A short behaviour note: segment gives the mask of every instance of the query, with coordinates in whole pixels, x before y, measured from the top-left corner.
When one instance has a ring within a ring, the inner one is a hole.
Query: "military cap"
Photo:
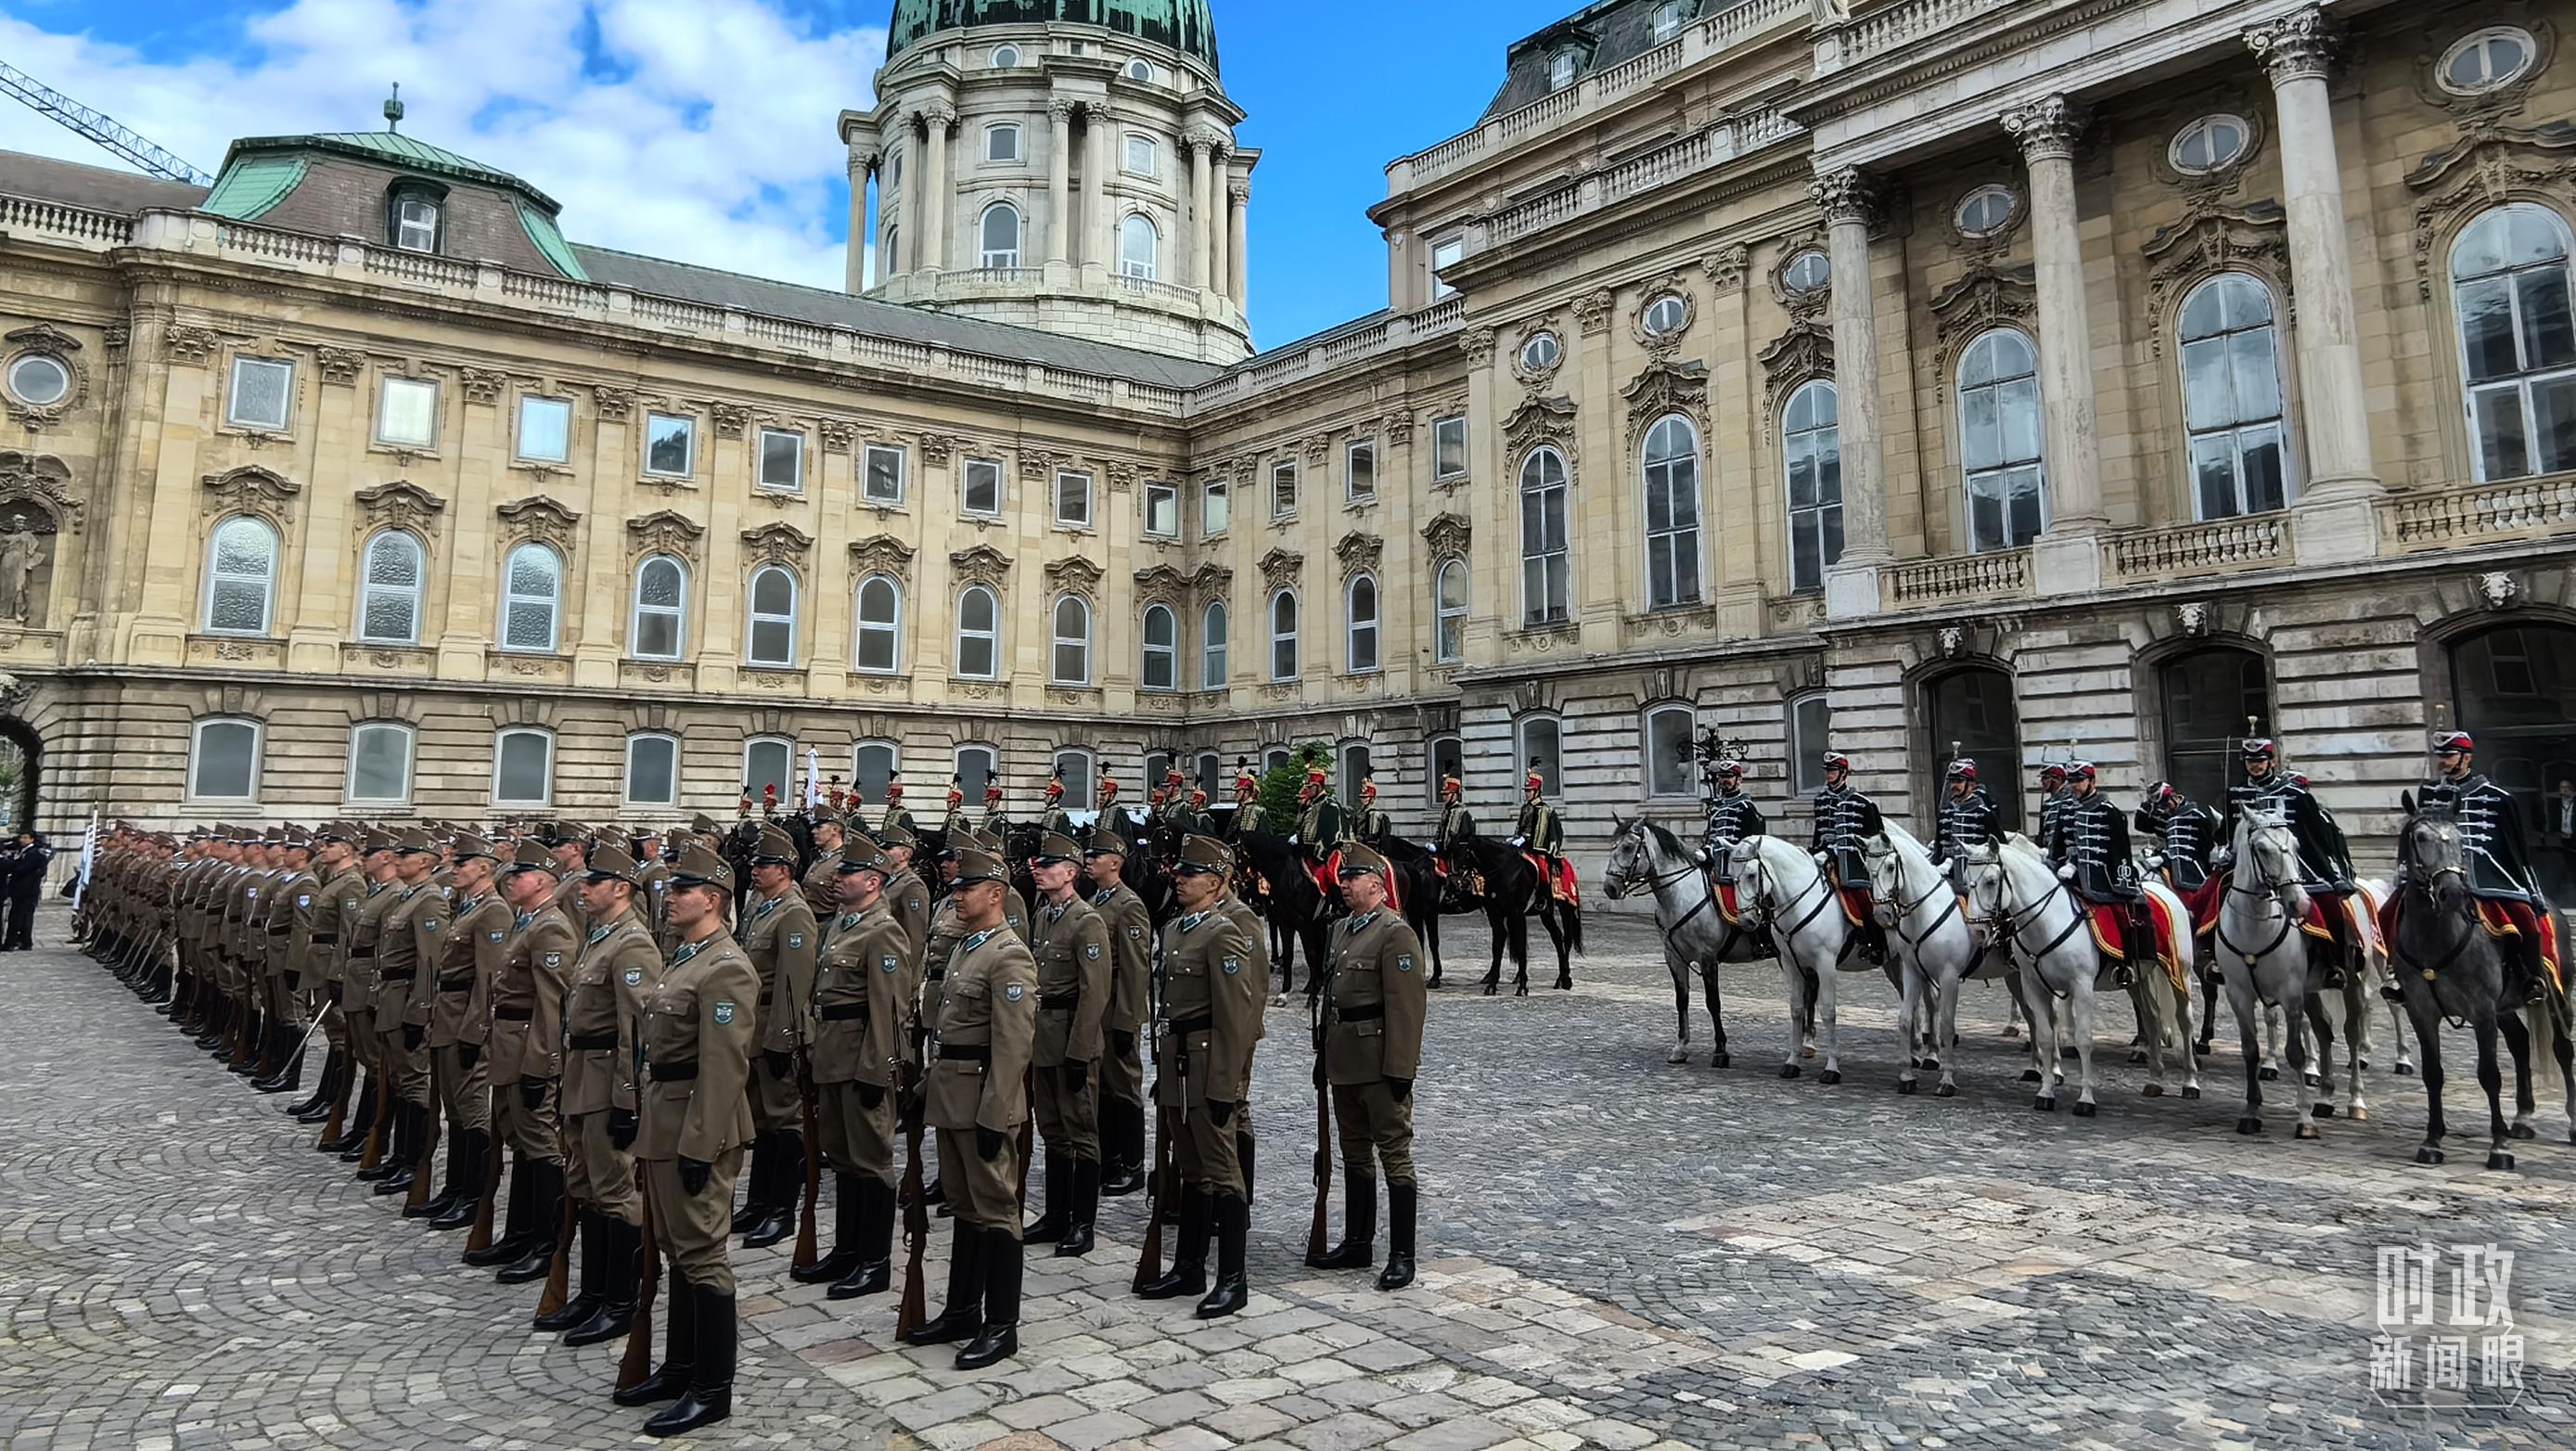
[[[691,822],[688,831],[706,834],[718,833],[723,829],[713,818],[703,813],[698,813]]]
[[[1124,856],[1132,853],[1132,847],[1115,829],[1105,823],[1094,823],[1085,844],[1084,850],[1085,856],[1108,855],[1112,854]]]
[[[344,821],[331,821],[323,824],[316,834],[317,841],[355,844],[360,838],[361,832],[355,823]]]
[[[875,838],[882,846],[889,848],[900,847],[918,848],[920,842],[916,835],[901,826],[891,824],[873,833]]]
[[[2098,771],[2092,762],[2080,761],[2070,765],[2068,769],[2069,780],[2095,781],[2098,777]]]
[[[308,829],[299,824],[290,824],[282,830],[281,840],[283,844],[292,847],[310,847],[314,838]]]
[[[499,863],[500,859],[497,849],[487,840],[470,832],[458,834],[454,843],[454,857],[459,862],[479,858]]]
[[[959,868],[954,885],[961,889],[969,885],[982,882],[1007,882],[1008,874],[1000,857],[979,847],[968,847],[956,853]]]
[[[281,826],[270,826],[262,835],[262,840],[268,844],[282,844],[286,839],[285,828]]]
[[[2246,760],[2277,760],[2278,750],[2275,742],[2268,738],[2256,737],[2244,741],[2240,749],[2242,757]]]
[[[836,871],[844,875],[861,871],[873,871],[883,876],[892,875],[894,869],[884,858],[881,848],[866,839],[863,834],[845,846],[836,864]]]
[[[702,844],[693,843],[684,849],[675,863],[670,881],[673,890],[713,885],[730,893],[734,888],[735,880],[732,868],[722,857]]]
[[[1219,838],[1192,834],[1185,837],[1173,869],[1176,873],[1228,875],[1233,869],[1232,853],[1227,844]]]
[[[812,826],[818,829],[825,826],[844,827],[844,822],[841,814],[829,806],[817,805],[809,807],[807,815]]]
[[[764,826],[753,849],[750,860],[755,865],[782,865],[794,866],[800,858],[794,839],[779,827]]]
[[[1073,838],[1060,832],[1049,831],[1042,834],[1032,855],[1034,861],[1049,863],[1077,861],[1082,857],[1082,848]]]
[[[393,851],[396,847],[396,838],[384,831],[373,828],[363,828],[359,833],[358,844],[362,854],[371,854],[382,851]]]
[[[2475,748],[2473,739],[2467,732],[2453,730],[2439,733],[2434,737],[2433,746],[2437,754],[2472,753]]]
[[[1364,874],[1375,874],[1383,881],[1391,878],[1390,868],[1384,857],[1374,850],[1364,845],[1353,844],[1343,848],[1338,872],[1339,876],[1346,878]]]
[[[2043,781],[2053,778],[2063,782],[2067,774],[2064,763],[2052,762],[2044,765],[2038,773]]]
[[[535,870],[560,875],[561,868],[549,849],[541,841],[531,838],[519,842],[510,861],[504,869],[508,874],[526,870]]]
[[[633,857],[622,847],[610,842],[588,857],[583,879],[588,882],[621,881],[633,886],[637,880],[637,865]]]
[[[419,827],[407,827],[397,831],[394,840],[394,849],[398,855],[433,854],[439,849],[432,844],[428,831]]]

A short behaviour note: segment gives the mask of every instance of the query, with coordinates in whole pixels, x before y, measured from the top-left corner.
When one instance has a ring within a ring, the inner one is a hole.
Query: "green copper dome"
[[[895,0],[888,46],[890,60],[930,33],[989,25],[1020,25],[1056,22],[1096,25],[1178,50],[1216,67],[1218,56],[1209,0]]]

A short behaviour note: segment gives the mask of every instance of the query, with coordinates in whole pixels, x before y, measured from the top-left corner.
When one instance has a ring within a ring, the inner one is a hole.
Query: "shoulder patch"
[[[488,930],[487,935],[488,940],[494,943],[502,942],[505,930],[496,928]]]
[[[730,1025],[733,1021],[736,1013],[736,1004],[729,1000],[719,1000],[713,1005],[712,1016],[715,1023],[720,1026]]]
[[[1131,924],[1127,929],[1127,935],[1134,939],[1143,936],[1143,928]]]
[[[1004,996],[1008,1001],[1015,1002],[1021,1001],[1025,994],[1024,986],[1016,982],[1005,985]]]
[[[800,933],[790,933],[786,940],[787,947],[791,949],[800,949],[804,944],[804,936]]]
[[[297,898],[297,906],[300,908],[311,906],[312,898],[310,894],[300,894]]]
[[[1410,972],[1413,967],[1414,958],[1410,955],[1399,953],[1396,964],[1399,972]]]
[[[560,967],[563,955],[560,951],[544,953],[542,960],[543,966],[549,968]]]
[[[624,974],[624,982],[631,987],[640,986],[643,976],[643,970],[638,967],[629,967]]]
[[[1096,960],[1100,954],[1099,944],[1086,944],[1085,951],[1086,958]]]
[[[424,919],[424,930],[435,932],[438,928],[438,920],[434,917]]]
[[[1226,955],[1221,958],[1221,967],[1224,974],[1235,975],[1241,972],[1243,965],[1242,959],[1238,956]]]
[[[899,969],[899,961],[896,956],[890,954],[881,956],[881,970],[885,973],[891,975],[896,973]]]

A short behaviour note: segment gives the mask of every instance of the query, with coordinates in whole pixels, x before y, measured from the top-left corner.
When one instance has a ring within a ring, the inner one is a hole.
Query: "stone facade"
[[[1696,767],[1668,755],[1686,725],[1742,741],[1772,805],[1830,737],[1889,811],[1918,819],[1953,743],[2017,785],[2042,759],[2092,758],[2120,798],[2168,775],[2208,794],[2247,715],[2309,773],[2373,865],[2437,718],[2489,733],[2488,763],[2524,790],[2576,775],[2566,699],[2576,661],[2576,458],[2501,459],[2468,408],[2456,263],[2463,235],[2508,205],[2550,237],[2576,218],[2575,82],[2554,48],[2574,5],[2010,4],[1915,0],[1843,8],[1751,0],[1728,8],[1595,7],[1511,50],[1515,106],[1387,169],[1391,310],[1221,368],[1221,349],[1116,320],[1022,330],[1101,256],[1075,235],[1038,280],[894,270],[878,306],[631,270],[584,282],[204,216],[184,194],[66,198],[59,172],[1,168],[0,328],[17,352],[51,349],[77,381],[58,406],[17,400],[0,501],[44,516],[38,599],[0,638],[20,717],[43,740],[43,819],[311,816],[350,808],[352,725],[411,727],[407,811],[459,818],[494,813],[498,731],[547,731],[546,804],[568,815],[653,821],[736,801],[749,740],[783,740],[847,778],[858,742],[890,744],[920,807],[966,747],[991,747],[1023,813],[1061,751],[1094,751],[1135,790],[1144,751],[1221,764],[1311,738],[1365,751],[1400,827],[1427,828],[1434,750],[1455,751],[1481,818],[1504,822],[1537,755],[1587,871],[1615,814],[1696,819]],[[861,161],[936,96],[969,111],[984,31],[897,56],[875,112],[841,121]],[[256,631],[211,630],[215,526],[240,515],[275,530],[273,602]],[[367,641],[357,622],[364,551],[384,528],[413,533],[425,555],[415,641]],[[553,649],[504,649],[504,560],[526,542],[551,550],[564,575]],[[262,721],[255,800],[190,797],[191,722]],[[637,570],[662,555],[687,571],[675,659],[638,651]],[[1173,317],[1240,318],[1240,235],[1188,228],[1206,287]],[[2273,368],[2270,412],[2250,363],[2221,428],[2185,387],[2212,336]],[[294,363],[285,428],[227,423],[241,357]],[[797,580],[784,665],[754,665],[753,588],[769,564]],[[681,742],[677,800],[630,802],[629,740],[663,732]],[[873,577],[901,591],[893,660],[863,669],[856,592]],[[428,443],[381,440],[386,379],[436,383]],[[1204,67],[1153,114],[1175,136],[1233,121]],[[521,457],[522,397],[569,403],[566,458]],[[1071,53],[986,87],[1015,106],[1079,80]],[[2545,408],[2558,345],[2537,334],[2503,386]],[[2264,315],[2185,316],[2221,274],[2242,274]],[[1792,457],[1839,463],[1839,509],[1793,500]],[[997,667],[958,632],[961,592],[991,590]],[[764,431],[800,438],[798,488],[761,487]],[[649,467],[655,415],[694,423],[684,472]],[[1049,252],[1066,203],[1027,182],[1028,246]],[[956,174],[947,246],[969,245],[983,182]],[[1074,193],[1047,126],[1031,124],[1033,174]],[[1106,106],[1144,108],[1152,83],[1105,77]],[[999,288],[983,321],[965,317],[967,285]],[[1209,666],[1210,607],[1224,610],[1224,658]]]

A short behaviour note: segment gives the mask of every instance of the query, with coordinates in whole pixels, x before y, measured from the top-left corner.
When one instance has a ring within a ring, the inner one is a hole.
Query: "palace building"
[[[1540,761],[1588,872],[1616,814],[1697,820],[1699,727],[1742,742],[1766,805],[1811,791],[1828,741],[1889,810],[1921,821],[1950,754],[1970,754],[2016,817],[2040,761],[2088,757],[2123,800],[2160,777],[2211,798],[2248,730],[2278,737],[2377,871],[2432,723],[2476,731],[2486,767],[2534,801],[2576,774],[2576,126],[2576,62],[2555,55],[2569,0],[2324,4],[2276,0],[1603,0],[1509,46],[1492,105],[1452,137],[1386,164],[1387,310],[1254,354],[1245,261],[1258,151],[1240,144],[1207,0],[898,0],[873,106],[837,117],[853,181],[851,285],[822,291],[591,247],[534,178],[391,131],[239,140],[211,191],[21,155],[0,157],[0,649],[9,736],[34,749],[40,823],[533,814],[659,824],[818,772],[881,790],[900,769],[916,809],[998,770],[1019,812],[1059,766],[1079,801],[1105,769],[1141,804],[1140,762],[1172,758],[1212,786],[1300,741],[1335,743],[1347,791],[1372,767],[1399,826],[1427,830],[1437,775],[1459,769],[1487,830],[1508,825],[1524,768]]]

